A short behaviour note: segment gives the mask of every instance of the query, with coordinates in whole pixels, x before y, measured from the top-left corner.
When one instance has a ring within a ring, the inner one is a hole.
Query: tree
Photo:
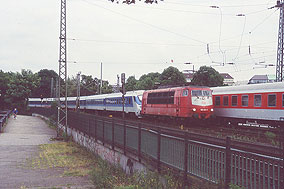
[[[113,92],[112,87],[113,86],[110,86],[108,81],[103,81],[102,90],[102,94],[106,94],[111,93]]]
[[[218,86],[222,86],[223,84],[223,80],[224,80],[222,76],[213,68],[212,67],[202,66],[193,76],[193,78],[191,84],[195,85],[204,86],[214,87]]]
[[[93,78],[90,74],[90,76],[85,75],[81,75],[81,95],[84,96],[93,95],[98,94],[99,84],[99,80],[97,78]]]
[[[136,85],[138,81],[135,79],[135,76],[131,76],[127,79],[126,84],[125,88],[126,90],[127,91],[131,91],[136,90]]]
[[[0,106],[1,104],[0,111],[1,109],[2,108],[6,108],[8,106],[6,102],[5,104],[4,98],[5,99],[4,97],[6,96],[6,91],[7,91],[9,87],[8,86],[9,81],[8,74],[4,72],[1,69],[0,71]]]
[[[183,73],[178,70],[177,68],[171,66],[169,67],[163,71],[160,77],[161,83],[163,85],[168,85],[181,86],[186,84],[186,79]]]
[[[154,72],[146,74],[145,74],[140,77],[135,86],[135,89],[138,90],[148,90],[157,88],[157,84],[160,84],[160,73],[157,72],[153,73]]]
[[[8,75],[9,79],[8,90],[7,89],[6,94],[4,97],[4,101],[11,106],[15,107],[16,106],[20,108],[25,108],[27,103],[27,99],[31,96],[31,91],[39,86],[40,78],[39,80],[38,74],[34,74],[29,70],[22,70],[21,73],[9,73]]]
[[[40,80],[39,86],[32,91],[31,97],[42,97],[46,98],[51,97],[51,83],[53,77],[53,82],[54,82],[53,86],[55,89],[56,85],[56,81],[58,77],[57,73],[55,71],[46,69],[41,69],[37,74]],[[53,88],[53,97],[57,96],[54,94],[55,90]]]

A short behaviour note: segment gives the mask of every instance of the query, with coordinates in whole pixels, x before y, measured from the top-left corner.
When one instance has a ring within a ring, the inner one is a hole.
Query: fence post
[[[141,122],[139,122],[138,125],[138,159],[141,164]]]
[[[105,122],[103,117],[102,122],[102,141],[104,146],[105,140],[105,136],[104,132],[105,128],[105,123],[104,125]]]
[[[282,125],[280,132],[281,132],[280,137],[281,135],[281,141],[280,145],[281,143],[280,149],[282,145],[282,166],[283,168],[279,170],[281,170],[280,176],[281,175],[282,175],[280,179],[280,185],[283,185],[284,184],[284,125]],[[281,179],[282,181],[283,183],[281,183]]]
[[[115,137],[114,130],[114,121],[112,116],[112,150],[114,150],[115,142],[114,135]]]
[[[95,140],[97,143],[97,116],[95,116],[95,125],[94,123],[95,129],[95,133],[94,138],[95,136]]]
[[[185,144],[184,149],[184,188],[186,188],[187,184],[187,180],[188,164],[188,135],[187,130],[184,134],[184,146]]]
[[[124,144],[123,148],[124,150],[124,155],[126,155],[126,124],[124,119],[123,122],[123,127],[124,131],[123,138],[124,136],[123,141],[124,139],[123,146]]]
[[[231,181],[231,146],[230,148],[231,144],[231,139],[230,137],[226,137],[226,163],[225,178],[225,188],[229,189],[227,188],[229,188],[229,185]]]
[[[91,121],[91,116],[87,116],[89,117],[88,122],[88,134],[90,138],[91,135],[90,129]]]
[[[158,160],[157,165],[158,171],[160,174],[161,170],[161,166],[160,163],[161,165],[160,159],[161,145],[161,131],[159,127],[158,129],[158,141],[156,142],[158,142],[157,157],[157,162]]]

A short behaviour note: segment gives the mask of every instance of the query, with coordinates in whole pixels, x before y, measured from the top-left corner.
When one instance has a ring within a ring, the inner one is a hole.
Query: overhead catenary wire
[[[87,0],[80,0],[82,1],[94,6],[95,6],[108,11],[121,16],[129,19],[142,24],[152,27],[159,30],[173,34],[181,37],[186,38],[199,43],[203,44],[207,44],[206,42],[196,39],[193,38],[186,35],[175,32],[169,30],[155,25],[150,23],[148,23],[139,19],[131,17],[121,13],[102,6],[92,2],[90,2]]]

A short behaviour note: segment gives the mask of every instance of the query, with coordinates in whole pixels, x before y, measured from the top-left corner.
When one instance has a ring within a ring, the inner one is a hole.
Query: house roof
[[[184,73],[184,76],[188,79],[193,79],[193,75],[195,74],[192,73]]]
[[[267,75],[255,75],[249,80],[268,80],[268,79]]]
[[[225,79],[232,79],[234,78],[227,73],[220,73],[221,76]]]

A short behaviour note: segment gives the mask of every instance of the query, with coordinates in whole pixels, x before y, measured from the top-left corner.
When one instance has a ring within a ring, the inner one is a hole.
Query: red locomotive
[[[223,124],[234,125],[241,123],[244,124],[254,124],[259,126],[259,124],[268,124],[271,126],[278,126],[284,124],[284,82],[280,82],[276,83],[254,84],[249,85],[237,86],[230,86],[210,88],[213,90],[214,106],[214,113],[217,118],[217,120],[223,122]]]
[[[213,112],[213,108],[212,93],[211,89],[207,87],[189,86],[184,87],[168,88],[164,89],[148,90],[143,93],[142,104],[142,109],[141,111],[142,115],[162,116],[166,116],[180,118],[191,118],[206,119],[210,117]]]

